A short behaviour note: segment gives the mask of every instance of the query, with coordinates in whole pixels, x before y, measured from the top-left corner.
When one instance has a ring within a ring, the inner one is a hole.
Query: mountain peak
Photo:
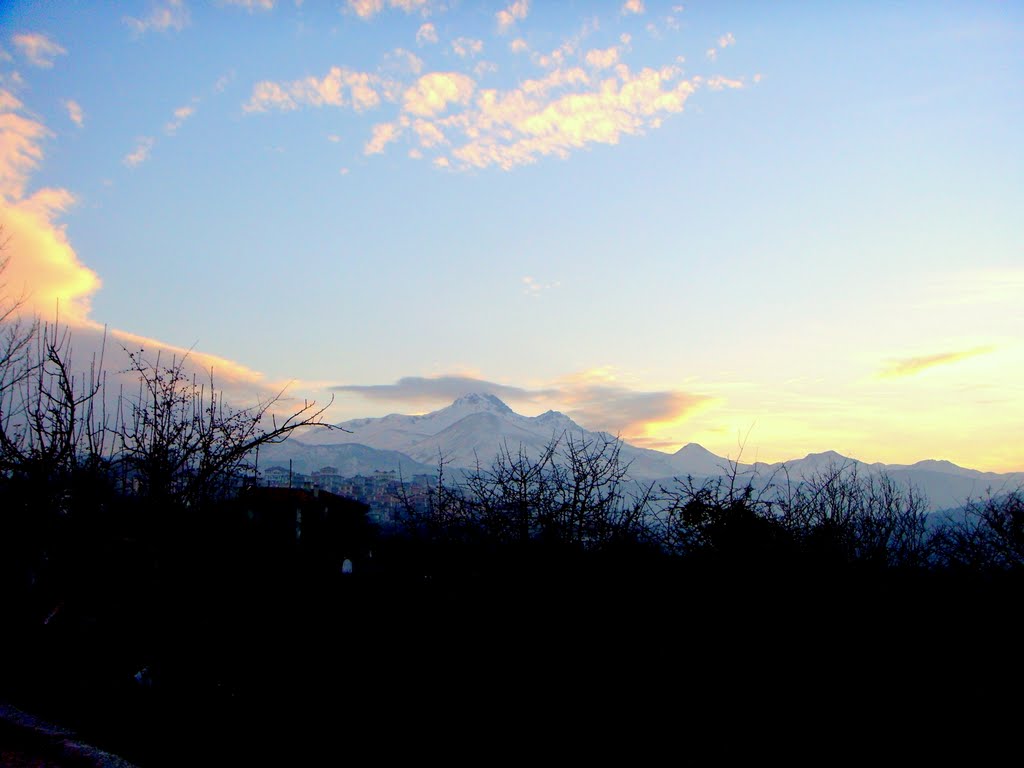
[[[488,393],[470,393],[460,397],[454,401],[450,407],[455,408],[461,407],[466,408],[489,410],[501,413],[512,413],[512,409],[496,396]]]
[[[698,443],[690,442],[678,449],[674,455],[679,456],[715,456],[712,453]]]

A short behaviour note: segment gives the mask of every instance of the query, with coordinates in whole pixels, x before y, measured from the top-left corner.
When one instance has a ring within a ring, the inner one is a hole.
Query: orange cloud
[[[964,359],[988,353],[995,350],[995,346],[981,346],[962,351],[941,353],[930,355],[905,358],[892,360],[878,375],[882,378],[890,378],[911,376],[933,367],[954,363]]]
[[[628,0],[621,6],[620,13],[624,15],[631,14],[637,15],[639,14],[643,14],[645,9],[643,0]]]
[[[62,314],[72,319],[85,320],[89,311],[89,300],[100,284],[98,276],[82,264],[68,242],[63,228],[55,224],[55,217],[75,203],[73,195],[65,189],[43,188],[28,196],[25,192],[29,175],[43,158],[41,142],[51,134],[42,124],[17,113],[23,107],[20,101],[8,92],[0,90],[0,224],[3,228],[4,256],[11,259],[4,274],[5,290],[13,297],[23,296],[25,311],[46,316],[54,312],[59,303]]]
[[[51,135],[44,125],[20,114],[22,103],[7,91],[0,90],[0,240],[4,246],[0,256],[9,260],[2,276],[1,299],[21,302],[19,312],[49,320],[56,316],[61,325],[71,329],[73,355],[67,359],[73,370],[84,370],[101,350],[106,336],[105,358],[107,371],[115,378],[129,365],[121,345],[132,351],[143,346],[149,353],[188,358],[187,370],[206,374],[212,367],[217,377],[217,383],[237,401],[251,400],[254,395],[265,399],[276,393],[258,372],[224,358],[171,345],[119,330],[105,332],[102,326],[90,318],[90,299],[102,286],[98,275],[82,263],[56,219],[76,202],[72,193],[62,188],[40,188],[28,194],[29,177],[43,159],[42,142]]]

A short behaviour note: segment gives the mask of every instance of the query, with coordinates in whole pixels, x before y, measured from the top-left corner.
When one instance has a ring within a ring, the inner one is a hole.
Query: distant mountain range
[[[552,411],[533,417],[519,415],[493,394],[467,394],[443,409],[419,416],[392,414],[384,417],[356,419],[335,425],[341,429],[310,429],[280,444],[261,448],[260,467],[292,463],[296,471],[307,473],[325,466],[335,466],[341,475],[369,474],[376,470],[396,470],[407,476],[435,473],[441,458],[449,468],[473,468],[477,462],[488,467],[504,445],[514,454],[522,450],[533,459],[556,437],[590,440],[615,439],[607,433],[588,431],[560,412]],[[786,462],[739,464],[737,470],[761,483],[785,473],[796,482],[834,466],[857,471],[861,475],[887,474],[893,478],[914,485],[928,496],[932,510],[959,507],[969,498],[1024,485],[1024,472],[1002,474],[966,469],[946,461],[926,460],[910,465],[867,464],[829,450]],[[723,475],[730,470],[730,461],[692,442],[671,454],[621,443],[620,458],[629,464],[630,476],[639,481],[667,481],[686,477],[705,478]]]

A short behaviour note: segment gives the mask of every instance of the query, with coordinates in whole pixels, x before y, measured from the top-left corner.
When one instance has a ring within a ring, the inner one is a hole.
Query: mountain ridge
[[[336,425],[342,430],[318,430],[297,435],[291,439],[311,451],[325,446],[356,445],[403,455],[412,467],[437,466],[439,461],[456,468],[472,468],[479,463],[488,466],[502,449],[515,455],[520,449],[533,460],[554,440],[577,439],[588,441],[616,440],[614,435],[585,429],[563,413],[550,410],[537,416],[521,416],[492,393],[468,393],[441,409],[420,415],[389,414],[383,417],[352,419]],[[620,460],[629,463],[630,476],[645,482],[667,481],[673,478],[722,476],[734,472],[766,482],[783,471],[788,479],[798,481],[828,471],[851,471],[871,475],[883,473],[922,487],[926,493],[934,494],[933,506],[954,506],[967,498],[978,497],[989,487],[1010,486],[1024,483],[1024,472],[999,474],[964,468],[945,460],[927,459],[911,464],[866,463],[831,450],[809,453],[803,458],[780,462],[747,464],[719,456],[691,441],[672,454],[619,442]],[[397,459],[389,454],[387,464],[393,467]]]

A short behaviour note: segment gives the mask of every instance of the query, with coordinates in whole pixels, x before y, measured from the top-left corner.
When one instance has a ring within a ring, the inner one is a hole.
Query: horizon
[[[522,416],[559,411],[583,427],[669,454],[692,442],[722,457],[742,450],[768,464],[831,450],[866,463],[905,464],[936,460],[988,472],[1024,472],[1024,219],[1024,6],[996,2],[824,7],[631,0],[574,6],[514,0],[447,4],[430,0],[349,0],[328,5],[280,0],[147,0],[119,5],[6,3],[0,11],[0,225],[8,263],[0,299],[25,298],[25,311],[67,323],[84,362],[108,327],[112,344],[189,356],[240,404],[287,387],[291,402],[334,400],[328,421],[427,413],[469,391],[492,394]]]
[[[727,461],[734,461],[743,466],[752,466],[763,464],[770,466],[795,462],[814,457],[832,455],[842,459],[871,466],[881,464],[892,467],[904,467],[908,468],[928,463],[947,463],[962,469],[981,471],[974,467],[962,466],[941,457],[925,457],[905,462],[879,462],[867,461],[857,456],[843,454],[833,449],[824,449],[779,460],[765,461],[755,458],[750,461],[744,461],[742,456],[743,448],[739,445],[739,454],[735,457],[730,454],[718,454],[709,450],[699,443],[691,441],[680,446],[673,451],[635,446],[644,450],[651,450],[669,456],[674,455],[685,448],[693,446]],[[528,415],[517,412],[496,395],[485,391],[467,392],[446,405],[423,412],[413,413],[402,413],[394,412],[374,417],[357,417],[333,424],[334,427],[342,427],[346,422],[379,419],[391,417],[420,417],[432,415],[456,405],[461,401],[476,397],[481,398],[493,398],[501,406],[511,411],[514,415],[529,418],[535,418],[551,413],[572,419],[559,410],[550,410],[538,414]],[[320,428],[314,425],[304,428],[294,439],[303,443],[302,437],[306,432],[314,433]],[[621,442],[632,445],[627,439],[619,435],[604,433]],[[574,421],[576,426],[587,432],[602,432],[599,430],[592,430]],[[1014,469],[1000,474],[1019,474]],[[333,445],[334,443],[323,442],[316,445]]]

